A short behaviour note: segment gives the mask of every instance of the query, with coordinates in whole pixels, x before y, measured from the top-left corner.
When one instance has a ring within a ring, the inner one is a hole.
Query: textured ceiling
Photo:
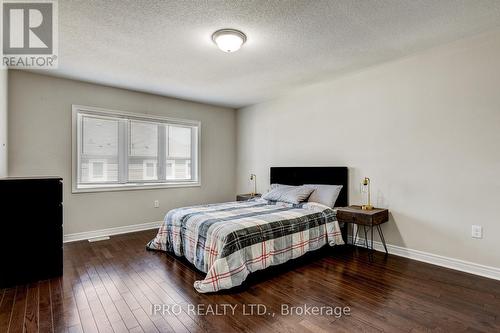
[[[302,84],[324,79],[420,51],[424,49],[485,31],[500,25],[500,1],[496,0],[349,0],[329,1],[313,0],[291,1],[161,1],[157,0],[139,1],[110,0],[92,1],[59,0],[59,69],[43,72],[48,74],[236,108],[266,100]],[[221,28],[235,28],[247,33],[248,40],[241,50],[232,54],[222,53],[211,41],[211,33]]]

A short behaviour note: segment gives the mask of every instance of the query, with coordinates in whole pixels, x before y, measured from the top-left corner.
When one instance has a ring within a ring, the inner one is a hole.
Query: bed
[[[344,244],[343,237],[345,230],[341,229],[335,217],[335,210],[324,205],[314,202],[306,202],[295,204],[272,201],[257,198],[249,201],[214,204],[186,207],[171,210],[166,215],[164,223],[160,228],[156,237],[147,244],[147,249],[168,252],[184,257],[199,270],[207,274],[203,280],[195,281],[194,288],[201,293],[213,292],[241,285],[250,273],[300,257],[308,252],[316,250],[327,244],[331,246]],[[297,185],[310,184],[342,185],[343,187],[334,206],[347,206],[348,188],[348,171],[346,167],[273,167],[270,171],[271,184]]]

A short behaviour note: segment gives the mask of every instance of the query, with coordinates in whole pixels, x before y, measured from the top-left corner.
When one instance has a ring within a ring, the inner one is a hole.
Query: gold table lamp
[[[251,194],[251,196],[255,196],[257,192],[257,185],[256,181],[257,176],[254,174],[250,174],[250,180],[253,180],[254,182],[254,190]]]
[[[362,210],[373,210],[374,207],[371,205],[370,188],[370,180],[368,177],[364,177],[362,184],[363,186],[367,186],[367,203],[366,205],[362,205]]]

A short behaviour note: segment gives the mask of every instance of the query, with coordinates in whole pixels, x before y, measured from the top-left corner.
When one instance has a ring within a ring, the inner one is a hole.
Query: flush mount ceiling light
[[[246,42],[246,36],[243,32],[233,29],[222,29],[213,33],[212,38],[213,42],[219,47],[219,49],[225,52],[230,53],[234,52],[240,49],[242,45]]]

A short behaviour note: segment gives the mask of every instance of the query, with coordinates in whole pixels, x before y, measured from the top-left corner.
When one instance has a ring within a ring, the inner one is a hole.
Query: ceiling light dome
[[[222,29],[213,33],[212,38],[213,42],[219,47],[219,49],[225,52],[230,53],[234,52],[240,49],[242,45],[246,42],[246,36],[243,32],[233,29]]]

